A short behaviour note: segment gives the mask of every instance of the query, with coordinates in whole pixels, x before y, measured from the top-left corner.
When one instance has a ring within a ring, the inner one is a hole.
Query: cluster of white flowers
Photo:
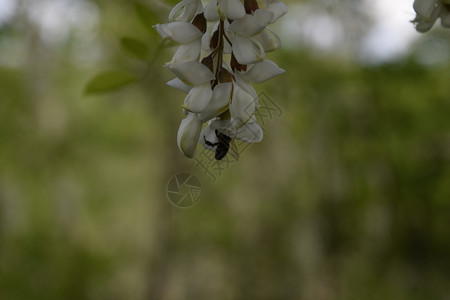
[[[444,27],[450,28],[450,0],[415,0],[413,7],[417,14],[415,19],[412,21],[416,26],[416,30],[420,32],[425,32],[431,29],[434,24],[439,17],[442,25]]]
[[[166,84],[187,93],[182,109],[186,116],[182,121],[177,136],[178,147],[184,155],[190,158],[194,157],[197,143],[212,151],[216,151],[218,146],[223,141],[217,136],[226,136],[226,140],[231,139],[240,139],[250,143],[262,141],[263,132],[254,115],[258,105],[257,94],[251,83],[260,83],[285,72],[273,62],[265,59],[265,53],[280,49],[280,38],[266,26],[272,24],[287,12],[287,7],[278,0],[266,0],[264,4],[254,0],[210,0],[204,7],[201,0],[183,0],[174,7],[169,16],[170,23],[154,25],[156,29],[162,37],[180,44],[171,61],[166,65],[177,77]],[[207,126],[201,129],[207,121]]]

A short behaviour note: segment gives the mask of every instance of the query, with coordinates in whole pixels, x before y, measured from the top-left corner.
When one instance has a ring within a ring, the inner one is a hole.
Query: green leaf
[[[127,37],[123,37],[120,41],[121,45],[125,52],[129,54],[131,56],[139,59],[144,60],[148,57],[149,53],[149,49],[147,45],[141,41],[138,40],[134,38]]]
[[[102,73],[101,73],[96,76],[89,81],[86,85],[84,92],[86,94],[92,94],[108,92],[119,88],[132,83],[138,79],[135,75],[122,71],[107,71]]]
[[[150,10],[148,6],[138,2],[134,3],[136,13],[138,17],[141,22],[152,34],[156,34],[156,30],[152,27],[157,23],[158,19],[157,15],[151,10]]]

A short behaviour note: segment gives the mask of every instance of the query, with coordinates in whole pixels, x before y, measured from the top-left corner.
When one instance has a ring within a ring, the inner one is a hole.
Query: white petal
[[[213,93],[209,83],[203,85],[197,86],[192,88],[188,94],[185,99],[183,108],[191,112],[197,113],[202,112],[211,100]]]
[[[233,20],[241,18],[245,16],[245,9],[243,3],[239,0],[218,0],[219,2],[219,7],[221,11],[225,16],[226,18],[233,19]]]
[[[207,83],[215,78],[213,73],[209,69],[209,68],[202,64],[194,61],[182,63],[180,64],[168,65],[168,68],[178,77],[185,83],[188,85],[195,86]]]
[[[185,21],[190,22],[196,14],[198,10],[202,8],[202,4],[200,0],[183,0],[174,7],[171,11],[169,15],[169,19],[171,22],[176,21]],[[182,13],[177,16],[177,13],[184,7]]]
[[[194,157],[195,153],[195,149],[198,142],[201,130],[202,124],[203,122],[197,118],[196,114],[189,113],[187,117],[183,119],[180,125],[177,136],[177,144],[181,152],[186,156],[190,158]]]
[[[254,98],[257,99],[258,97],[256,92],[254,88],[250,83],[250,82],[242,77],[241,72],[237,72],[233,75],[235,75],[235,81],[237,85],[238,85],[248,93]]]
[[[219,16],[217,4],[217,0],[210,0],[206,6],[204,11],[204,15],[207,21],[213,22],[219,20]]]
[[[232,30],[244,36],[249,37],[253,36],[262,32],[265,28],[271,19],[274,13],[261,9],[257,9],[253,15],[246,14],[243,18],[234,21],[230,26]]]
[[[250,38],[244,37],[236,33],[233,43],[233,52],[235,56],[237,61],[241,64],[250,64],[255,63],[264,59],[265,55],[264,50],[261,44],[257,41]]]
[[[438,2],[438,0],[416,0],[413,5],[413,7],[417,14],[418,14],[426,18],[428,18],[432,15],[434,10],[436,9]]]
[[[225,111],[228,107],[231,98],[232,88],[232,83],[221,83],[216,86],[213,91],[213,95],[211,100],[207,106],[204,111],[198,114],[199,118],[203,120],[204,122],[209,120],[219,115]]]
[[[244,125],[253,116],[255,111],[257,108],[257,100],[237,85],[234,85],[233,97],[230,106],[230,112],[232,117],[237,123],[237,127]]]
[[[261,83],[266,81],[285,72],[285,70],[281,68],[276,64],[273,62],[269,60],[265,60],[256,64],[249,70],[245,73],[243,73],[243,76],[248,80],[254,83]]]
[[[253,143],[260,142],[263,138],[263,131],[260,125],[256,122],[251,122],[249,121],[243,126],[233,132],[229,132],[228,136],[229,136],[235,139],[239,139],[249,143]]]
[[[207,31],[202,37],[201,42],[201,46],[202,50],[207,51],[211,50],[210,48],[211,36],[209,32]]]
[[[154,26],[162,38],[168,38],[172,40],[177,43],[184,44],[189,43],[195,40],[200,38],[203,34],[196,26],[190,23],[186,22],[171,22],[173,23],[158,24]]]
[[[448,12],[446,12],[441,14],[441,23],[443,27],[449,28],[450,26],[450,13]],[[449,1],[450,3],[450,0]]]
[[[257,39],[263,47],[265,52],[271,52],[277,50],[281,47],[281,41],[277,34],[274,33],[270,28],[266,27],[266,30],[265,30],[255,37],[256,41]],[[272,38],[269,34],[269,31],[272,35]]]
[[[170,64],[177,64],[190,61],[196,61],[199,59],[201,50],[201,40],[197,39],[199,40],[195,40],[192,42],[187,44],[181,45],[179,47],[175,53]]]
[[[174,78],[166,83],[168,85],[183,92],[187,94],[192,88],[185,84],[178,78]]]
[[[281,17],[287,13],[288,9],[286,5],[280,1],[276,0],[274,1],[270,1],[270,2],[267,6],[267,10],[273,13],[273,15],[269,23],[271,24],[278,20]]]

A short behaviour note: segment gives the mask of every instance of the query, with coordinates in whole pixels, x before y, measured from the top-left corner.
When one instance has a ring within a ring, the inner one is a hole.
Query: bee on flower
[[[235,138],[250,143],[260,142],[263,137],[263,132],[254,115],[258,107],[258,96],[251,83],[261,83],[285,72],[277,64],[265,58],[265,53],[279,49],[281,45],[280,39],[268,26],[287,13],[287,7],[280,0],[268,0],[264,2],[255,0],[210,0],[204,7],[200,0],[184,0],[175,5],[169,15],[170,23],[158,24],[154,26],[162,38],[171,40],[179,45],[172,59],[166,66],[177,77],[166,84],[187,93],[182,108],[186,116],[182,121],[178,130],[177,143],[180,151],[189,158],[195,157],[195,150],[198,143],[207,149],[216,152],[215,158],[220,160],[227,154],[230,141]]]

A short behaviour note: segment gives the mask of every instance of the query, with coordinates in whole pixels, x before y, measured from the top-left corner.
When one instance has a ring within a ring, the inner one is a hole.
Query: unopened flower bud
[[[198,142],[201,130],[202,124],[203,122],[193,113],[188,113],[188,116],[184,119],[182,121],[180,125],[177,137],[177,144],[180,150],[186,157],[193,158],[195,154],[195,149]]]

